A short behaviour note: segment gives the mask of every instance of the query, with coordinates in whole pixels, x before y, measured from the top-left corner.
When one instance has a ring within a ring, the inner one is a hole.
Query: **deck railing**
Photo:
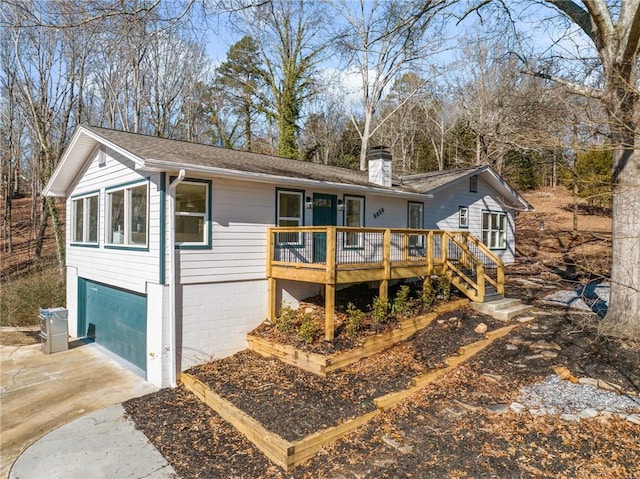
[[[275,316],[275,280],[286,279],[325,284],[326,288],[327,309],[332,323],[333,299],[336,284],[380,281],[380,296],[386,298],[388,294],[388,284],[389,280],[417,277],[427,277],[434,274],[446,274],[452,279],[452,284],[474,301],[483,301],[487,291],[503,294],[504,272],[502,261],[474,237],[466,232],[452,232],[440,230],[361,228],[325,226],[321,227],[271,227],[268,232],[268,248],[267,275],[270,281],[270,317]],[[326,338],[331,339],[334,333],[327,326]]]

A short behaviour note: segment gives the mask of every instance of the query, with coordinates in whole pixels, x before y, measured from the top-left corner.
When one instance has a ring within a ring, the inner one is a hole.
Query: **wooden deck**
[[[380,298],[388,299],[389,281],[412,278],[427,278],[435,274],[447,274],[455,286],[473,301],[483,302],[488,292],[500,295],[504,293],[504,265],[488,248],[467,232],[452,232],[439,230],[385,229],[375,228],[325,227],[273,227],[268,230],[267,274],[269,285],[269,318],[274,319],[277,313],[276,290],[278,280],[289,280],[325,284],[325,339],[332,340],[334,336],[335,292],[337,285],[378,281]]]

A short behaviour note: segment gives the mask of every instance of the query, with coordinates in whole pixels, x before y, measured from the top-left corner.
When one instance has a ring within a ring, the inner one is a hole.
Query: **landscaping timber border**
[[[432,312],[413,318],[400,320],[397,327],[389,331],[371,336],[365,339],[362,345],[345,352],[339,352],[328,355],[303,351],[293,346],[272,342],[256,336],[247,335],[249,349],[267,358],[276,358],[283,362],[323,377],[329,373],[346,367],[360,360],[378,353],[396,344],[409,338],[418,331],[426,327],[441,314],[457,310],[468,305],[469,299],[460,299],[436,307]]]
[[[274,463],[288,471],[312,457],[321,449],[368,422],[382,412],[417,392],[432,382],[455,369],[461,364],[490,345],[494,341],[506,335],[518,325],[511,325],[487,333],[486,338],[461,348],[459,355],[446,358],[446,367],[412,378],[412,385],[409,389],[390,393],[373,400],[376,410],[346,421],[336,426],[321,430],[311,434],[298,441],[291,442],[268,430],[260,423],[227,400],[213,391],[204,383],[190,374],[182,373],[181,380],[184,386],[238,430]]]

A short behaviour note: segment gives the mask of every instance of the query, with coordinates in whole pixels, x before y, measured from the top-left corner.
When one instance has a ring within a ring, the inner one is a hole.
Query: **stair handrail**
[[[463,273],[451,262],[448,253],[446,259],[447,267],[454,271],[457,275],[473,288],[477,289],[476,295],[479,301],[483,301],[486,292],[485,281],[494,286],[498,294],[504,294],[504,266],[502,261],[497,256],[487,249],[485,245],[481,243],[473,236],[467,233],[463,235],[464,239],[473,243],[478,246],[491,262],[495,264],[497,269],[497,280],[494,281],[490,276],[486,274],[486,269],[484,264],[469,248],[465,243],[458,240],[455,236],[458,232],[445,232],[444,235],[475,263],[476,277],[476,282],[472,281],[468,276]]]
[[[479,239],[467,232],[463,232],[467,241],[470,241],[484,253],[491,262],[495,264],[497,272],[495,281],[491,277],[487,275],[488,282],[496,288],[496,293],[503,295],[504,293],[504,284],[505,280],[504,269],[504,262],[483,243]]]

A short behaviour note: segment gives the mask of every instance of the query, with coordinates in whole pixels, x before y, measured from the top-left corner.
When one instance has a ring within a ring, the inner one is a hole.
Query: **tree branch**
[[[553,76],[542,72],[538,72],[527,69],[523,69],[521,73],[544,79],[549,80],[564,86],[570,93],[586,97],[600,99],[604,99],[604,92],[600,90],[575,83],[560,77]]]

